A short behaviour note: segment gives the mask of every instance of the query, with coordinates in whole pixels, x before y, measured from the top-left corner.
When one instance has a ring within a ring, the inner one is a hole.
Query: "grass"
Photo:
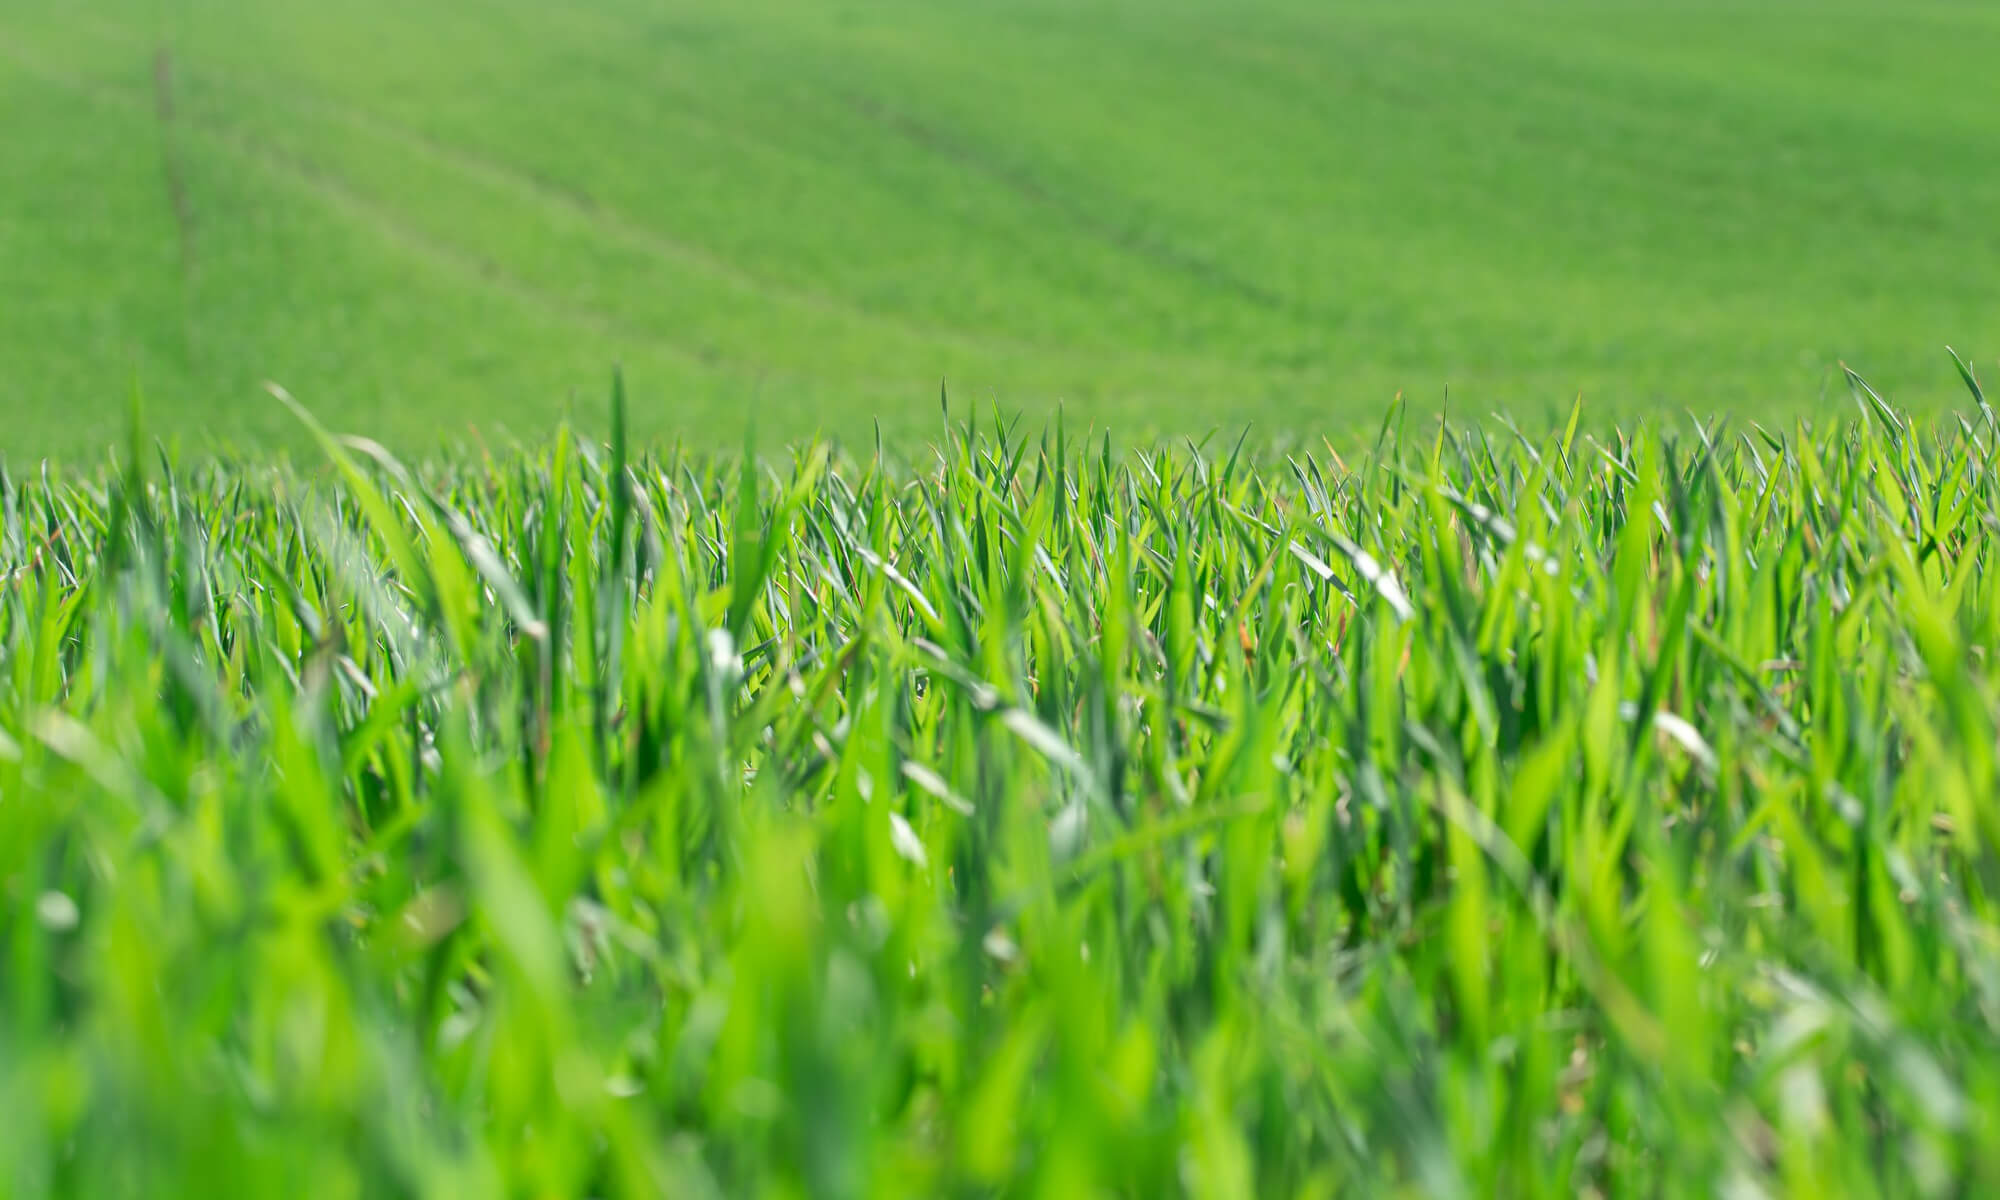
[[[373,442],[318,433],[308,466],[165,459],[136,444],[106,470],[0,478],[0,987],[0,1166],[9,1195],[630,1195],[1973,1195],[2000,1182],[2000,776],[1999,426],[1985,403],[1925,425],[1856,390],[1856,415],[1783,429],[1721,421],[1593,435],[1575,416],[1543,433],[1387,419],[1368,455],[1264,459],[1219,443],[1120,450],[1064,432],[961,425],[914,462],[809,443],[782,457],[641,454],[560,434],[536,451],[405,465]]]
[[[1949,399],[1933,365],[1939,341],[1991,353],[2000,112],[1977,85],[2000,54],[2000,11],[1959,0],[1637,4],[1531,0],[1321,4],[1303,0],[954,0],[865,4],[359,0],[337,5],[188,0],[56,5],[0,0],[0,105],[9,114],[9,202],[0,223],[0,274],[14,286],[0,330],[0,392],[11,453],[91,454],[115,438],[134,377],[151,398],[156,430],[199,442],[292,440],[296,429],[259,387],[266,378],[402,449],[501,426],[540,442],[574,396],[595,396],[604,363],[622,360],[633,383],[633,431],[731,445],[754,408],[767,437],[925,429],[936,382],[1037,415],[1059,397],[1075,416],[1124,429],[1260,425],[1329,433],[1405,394],[1433,406],[1447,385],[1476,407],[1558,418],[1579,391],[1598,412],[1804,412],[1844,395],[1836,361],[1867,363],[1883,392],[1926,412]]]

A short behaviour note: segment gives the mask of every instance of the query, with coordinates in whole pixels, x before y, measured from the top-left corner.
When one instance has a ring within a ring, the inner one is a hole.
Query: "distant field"
[[[612,361],[631,374],[638,432],[734,442],[752,410],[771,435],[934,421],[936,384],[1031,412],[1059,398],[1080,418],[1172,428],[1243,422],[1327,432],[1403,390],[1423,400],[1541,412],[1583,393],[1603,410],[1810,408],[1841,358],[1907,405],[1944,398],[1946,341],[1989,363],[2000,348],[2000,111],[1989,80],[2000,55],[2000,7],[1970,3],[1326,4],[1311,0],[824,4],[529,0],[35,4],[0,0],[0,105],[6,137],[0,206],[0,452],[81,451],[114,431],[136,377],[157,430],[256,441],[291,429],[257,384],[275,378],[321,411],[406,444],[496,427],[537,434],[577,394],[596,413]]]

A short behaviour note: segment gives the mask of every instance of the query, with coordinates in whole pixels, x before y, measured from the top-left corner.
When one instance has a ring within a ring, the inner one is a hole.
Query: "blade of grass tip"
[[[1988,402],[1972,368],[1952,347],[1946,346],[1947,353],[1951,358],[1961,379],[1978,405],[1990,431],[2000,431],[2000,421],[1996,421],[1996,414]]]
[[[1054,493],[1054,523],[1057,528],[1065,527],[1067,522],[1068,487],[1066,481],[1068,462],[1066,435],[1066,415],[1064,406],[1059,402],[1055,422],[1055,448],[1053,481]]]
[[[607,580],[623,570],[625,536],[630,517],[631,498],[628,483],[629,445],[628,439],[626,386],[621,366],[613,371],[611,399],[611,462],[606,484],[610,487],[611,523],[611,537],[605,567]]]
[[[442,519],[468,561],[493,590],[503,607],[519,628],[532,639],[539,641],[547,635],[547,628],[523,589],[501,559],[488,538],[473,527],[463,514],[435,497],[426,496],[433,510]]]
[[[1562,438],[1559,444],[1559,452],[1567,478],[1573,482],[1574,474],[1571,463],[1571,451],[1580,420],[1583,397],[1583,393],[1579,391],[1573,403],[1572,409],[1566,422]]]
[[[128,395],[127,418],[127,443],[123,462],[117,464],[118,485],[115,490],[106,523],[108,538],[105,553],[106,568],[115,570],[124,564],[127,553],[135,549],[140,533],[131,524],[143,520],[145,478],[142,391],[135,372]]]
[[[746,426],[744,448],[738,469],[736,510],[734,516],[729,568],[732,584],[725,626],[739,643],[743,640],[774,555],[777,533],[775,518],[767,525],[759,520],[757,465],[754,442],[754,426]]]
[[[1247,424],[1237,438],[1221,475],[1221,488],[1225,493],[1230,489],[1240,457],[1252,427]]]
[[[1392,425],[1400,425],[1400,418],[1405,406],[1404,394],[1399,390],[1385,413],[1371,452],[1379,458],[1383,447],[1387,442]]]
[[[1852,393],[1864,412],[1870,413],[1882,424],[1894,443],[1900,444],[1902,436],[1907,432],[1907,427],[1894,411],[1860,375],[1843,362],[1840,366]]]
[[[364,515],[387,546],[393,563],[402,579],[415,592],[425,611],[436,611],[437,599],[431,575],[425,568],[425,561],[409,538],[407,528],[392,506],[346,451],[341,442],[327,431],[308,410],[281,385],[266,381],[265,390],[285,405],[306,428],[325,455],[345,481]]]

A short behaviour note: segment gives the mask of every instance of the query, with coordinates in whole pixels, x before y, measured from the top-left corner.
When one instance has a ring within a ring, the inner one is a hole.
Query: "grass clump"
[[[782,459],[636,454],[563,436],[536,452],[408,467],[368,442],[321,435],[327,467],[154,463],[134,453],[103,473],[0,479],[0,883],[5,893],[0,1156],[10,1194],[621,1195],[1122,1194],[1963,1194],[2000,1181],[2000,806],[1996,806],[2000,485],[1991,412],[1923,429],[1864,392],[1861,417],[1778,434],[1750,425],[1525,436],[1501,424],[1384,433],[1366,459],[1162,446],[1141,452],[963,425],[916,463],[807,446]]]

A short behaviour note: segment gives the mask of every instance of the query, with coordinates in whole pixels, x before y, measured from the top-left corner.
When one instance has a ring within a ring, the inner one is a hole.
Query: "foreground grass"
[[[1748,426],[1524,437],[1498,424],[1413,435],[1392,420],[1369,458],[1267,461],[1184,446],[1139,453],[962,428],[914,464],[803,449],[784,461],[640,456],[562,438],[534,455],[406,469],[365,441],[324,438],[325,464],[301,471],[227,462],[0,481],[0,885],[5,891],[0,1160],[9,1194],[844,1195],[1011,1192],[1065,1195],[1579,1194],[1975,1194],[2000,1182],[2000,825],[1995,758],[2000,678],[2000,485],[1991,412],[1923,431],[1865,397],[1859,418],[1780,434]]]
[[[475,423],[541,439],[573,393],[595,397],[605,361],[632,368],[637,430],[734,439],[752,402],[766,431],[923,434],[934,381],[1029,408],[1059,399],[1103,425],[1345,427],[1394,397],[1454,395],[1527,413],[1583,393],[1599,412],[1819,404],[1839,359],[1868,363],[1884,391],[1926,412],[1953,399],[1933,360],[1936,339],[1978,344],[2000,325],[1992,213],[2000,209],[2000,105],[1979,85],[2000,58],[2000,6],[1963,0],[1232,0],[733,0],[347,0],[336,5],[239,0],[0,0],[0,96],[11,166],[0,230],[0,278],[22,281],[0,322],[0,402],[14,452],[73,453],[114,440],[134,375],[159,402],[159,433],[276,440],[296,431],[256,386],[269,377],[399,449]]]

